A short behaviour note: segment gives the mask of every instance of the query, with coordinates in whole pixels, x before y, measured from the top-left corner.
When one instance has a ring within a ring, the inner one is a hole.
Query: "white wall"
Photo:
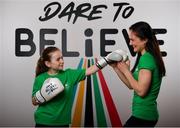
[[[168,33],[156,36],[161,39],[165,42],[161,49],[167,52],[167,56],[163,58],[166,66],[167,75],[163,80],[158,100],[159,104],[160,119],[157,125],[160,126],[180,126],[180,115],[179,110],[180,102],[179,98],[180,94],[179,82],[180,70],[179,66],[180,64],[180,43],[179,45],[180,39],[179,35],[180,33],[180,18],[179,14],[180,2],[177,0],[149,0],[145,1],[141,0],[133,1],[119,1],[122,2],[127,2],[136,9],[129,18],[125,19],[119,16],[116,22],[112,22],[113,16],[117,8],[113,8],[111,4],[119,2],[118,0],[112,1],[91,1],[92,5],[103,4],[107,4],[108,9],[102,11],[101,19],[92,21],[88,21],[82,18],[78,18],[75,24],[72,24],[72,18],[69,23],[66,16],[61,19],[56,17],[46,22],[39,22],[38,17],[43,14],[44,6],[53,1],[37,0],[39,1],[33,0],[1,0],[0,4],[0,77],[1,84],[0,85],[0,126],[34,126],[33,113],[35,109],[31,103],[31,94],[36,62],[39,56],[39,30],[42,28],[54,28],[58,29],[58,33],[54,35],[47,35],[47,39],[53,39],[56,43],[55,45],[61,48],[61,32],[63,28],[67,29],[68,39],[68,50],[80,51],[80,56],[73,58],[75,60],[72,64],[72,58],[65,57],[65,68],[68,67],[76,68],[80,58],[85,56],[84,49],[85,39],[89,39],[84,36],[84,30],[90,27],[93,31],[93,35],[91,38],[95,47],[93,47],[94,53],[94,57],[100,57],[99,45],[100,37],[100,29],[107,28],[118,28],[118,34],[108,36],[107,39],[114,39],[117,43],[113,46],[107,46],[107,51],[112,51],[118,48],[127,49],[122,33],[122,29],[128,29],[129,26],[134,23],[141,20],[149,22],[153,28],[166,28]],[[110,66],[102,70],[108,84],[113,86],[108,86],[121,116],[122,124],[126,121],[130,115],[131,95],[132,93],[124,87],[122,82],[117,77],[115,73],[111,71]],[[34,41],[37,47],[37,49],[34,55],[29,57],[19,57],[15,56],[15,30],[18,28],[28,28],[34,33]],[[71,2],[70,0],[58,1],[64,6]],[[77,7],[77,5],[84,2],[84,1],[75,2]],[[136,57],[130,57],[133,63]]]

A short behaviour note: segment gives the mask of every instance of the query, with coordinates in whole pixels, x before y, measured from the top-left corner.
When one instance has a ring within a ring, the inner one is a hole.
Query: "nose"
[[[133,45],[133,42],[130,40],[129,44],[132,45]]]
[[[64,64],[64,60],[62,59],[60,59],[60,63]]]

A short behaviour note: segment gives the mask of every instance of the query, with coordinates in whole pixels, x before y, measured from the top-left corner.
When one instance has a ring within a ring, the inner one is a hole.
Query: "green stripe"
[[[107,126],[106,119],[103,106],[101,97],[98,83],[97,78],[96,72],[94,75],[93,73],[93,80],[94,88],[95,102],[96,108],[97,122],[97,126],[99,127],[103,127],[101,126],[106,127]],[[94,65],[94,62],[92,58],[92,65]]]

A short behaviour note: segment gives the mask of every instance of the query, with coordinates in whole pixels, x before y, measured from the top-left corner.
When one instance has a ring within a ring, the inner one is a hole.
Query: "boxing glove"
[[[128,55],[126,51],[119,49],[117,50],[116,50],[110,53],[105,57],[100,59],[100,60],[97,61],[96,66],[100,69],[101,69],[107,65],[108,64],[115,62],[122,61],[126,61],[128,59]]]
[[[46,102],[50,100],[60,93],[64,90],[64,87],[60,80],[57,78],[47,78],[49,79],[45,80],[40,90],[35,93],[35,98],[36,102],[38,102],[40,104]]]

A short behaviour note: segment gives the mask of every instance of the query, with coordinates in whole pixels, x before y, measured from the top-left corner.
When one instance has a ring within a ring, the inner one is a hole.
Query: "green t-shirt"
[[[55,75],[49,75],[47,72],[43,73],[36,77],[34,83],[33,87],[32,96],[39,90],[40,90],[43,83],[47,78],[57,78],[61,81],[65,88],[64,91],[59,94],[55,97],[49,101],[45,103],[39,105],[34,114],[34,118],[36,123],[38,124],[51,125],[57,126],[58,125],[67,125],[71,123],[71,116],[72,102],[73,86],[83,79],[85,79],[85,69],[67,69],[63,71],[59,71],[59,73]]]
[[[134,91],[133,101],[132,108],[132,113],[135,117],[147,120],[158,120],[159,116],[157,108],[157,104],[156,100],[158,96],[162,79],[162,77],[159,77],[159,73],[157,65],[153,56],[148,52],[146,52],[141,56],[138,64],[133,75],[136,80],[138,80],[138,76],[139,72],[141,69],[145,69],[150,70],[152,74],[152,78],[150,88],[147,95],[145,97],[141,97]]]

